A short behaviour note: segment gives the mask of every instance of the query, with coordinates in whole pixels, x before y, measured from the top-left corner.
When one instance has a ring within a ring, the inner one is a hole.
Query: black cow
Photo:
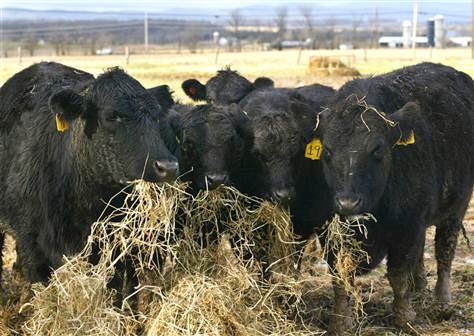
[[[414,278],[416,288],[421,289],[426,285],[423,266],[423,251],[426,227],[436,225],[435,249],[438,268],[438,277],[435,290],[436,298],[441,302],[449,302],[451,297],[449,284],[451,265],[454,256],[458,234],[473,189],[474,175],[474,83],[469,76],[450,67],[429,63],[423,63],[371,78],[354,80],[344,85],[329,103],[327,112],[322,113],[316,136],[321,139],[323,146],[322,161],[336,211],[344,216],[372,213],[378,221],[368,223],[368,239],[363,241],[371,259],[369,264],[360,265],[361,272],[371,270],[387,255],[388,277],[394,293],[393,307],[395,324],[401,327],[415,318],[415,313],[410,307],[409,299],[410,279]],[[341,333],[345,328],[345,316],[348,303],[347,293],[335,282],[335,298],[334,313],[329,329],[334,333]]]
[[[309,101],[313,109],[319,110],[325,107],[324,105],[328,102],[330,98],[334,95],[335,91],[333,88],[325,85],[317,84],[311,84],[292,89],[294,90]]]
[[[265,198],[285,202],[294,197],[296,179],[301,176],[300,167],[304,160],[305,145],[311,140],[312,131],[315,125],[317,112],[319,111],[319,106],[312,106],[310,102],[293,90],[287,89],[268,89],[253,92],[239,104],[251,120],[251,137],[253,142],[250,155],[253,162],[252,167],[258,169],[254,173],[256,177],[244,187],[250,193]]]
[[[233,184],[242,167],[252,141],[247,135],[249,128],[249,119],[237,105],[219,106],[212,104],[204,104],[206,105],[174,107],[176,115],[171,117],[171,123],[177,132],[180,142],[180,152],[179,156],[182,179],[191,182],[192,189],[196,191],[208,189],[212,190],[222,184]]]
[[[239,174],[251,145],[251,135],[249,125],[250,121],[248,117],[237,104],[222,105],[218,104],[189,105],[175,102],[173,94],[165,84],[147,90],[157,98],[160,104],[170,108],[168,115],[162,124],[169,126],[167,130],[173,130],[176,141],[172,141],[167,147],[179,158],[180,172],[180,178],[184,181],[189,181],[194,192],[201,190],[211,190],[223,184],[232,184],[237,174]]]
[[[196,101],[206,101],[209,103],[224,105],[240,102],[244,97],[254,90],[264,88],[273,87],[274,83],[270,78],[264,77],[257,78],[253,83],[241,75],[236,71],[231,70],[229,66],[225,69],[218,71],[217,75],[208,80],[205,85],[201,83],[196,79],[189,79],[183,82],[182,85],[183,91],[192,99]]]
[[[160,182],[175,180],[178,168],[178,162],[165,146],[159,131],[159,121],[165,116],[155,98],[135,80],[119,68],[112,68],[95,79],[92,75],[57,63],[40,63],[31,66],[10,78],[0,90],[0,189],[0,222],[15,236],[23,274],[31,282],[46,282],[51,271],[62,263],[62,256],[76,253],[82,249],[91,225],[100,215],[104,209],[104,203],[124,188],[128,181],[142,178],[147,181]]]

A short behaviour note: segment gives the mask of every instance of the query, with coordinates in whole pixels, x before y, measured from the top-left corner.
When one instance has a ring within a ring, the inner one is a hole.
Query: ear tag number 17
[[[305,156],[307,158],[313,160],[320,160],[323,149],[323,146],[319,138],[314,138],[313,140],[306,145]]]

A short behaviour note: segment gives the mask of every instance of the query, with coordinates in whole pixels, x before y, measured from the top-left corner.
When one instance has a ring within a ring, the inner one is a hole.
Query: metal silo
[[[402,22],[402,28],[403,46],[405,48],[409,48],[411,44],[411,22],[406,20]]]
[[[429,18],[427,22],[427,32],[428,46],[430,47],[434,47],[435,45],[435,19],[433,18]]]
[[[436,15],[434,18],[434,37],[435,47],[438,48],[443,48],[444,44],[444,17],[441,15]]]

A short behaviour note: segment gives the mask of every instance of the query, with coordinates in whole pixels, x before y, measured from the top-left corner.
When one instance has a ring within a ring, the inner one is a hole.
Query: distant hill
[[[39,10],[15,8],[3,8],[3,19],[7,21],[20,20],[46,21],[51,20],[127,20],[140,19],[145,15],[143,11],[122,10],[121,3],[117,1],[116,7],[113,3],[107,2],[108,6],[118,10],[100,11]],[[373,18],[376,6],[372,3],[364,2],[346,2],[334,1],[309,5],[308,2],[289,2],[284,6],[288,8],[289,21],[301,19],[301,7],[311,7],[315,20],[320,23],[331,18],[340,21],[351,21],[355,16],[359,19],[368,20]],[[219,23],[228,22],[230,9],[216,7],[212,9],[206,8],[177,8],[159,9],[155,5],[148,14],[150,18],[155,18],[181,20],[204,20]],[[419,2],[420,21],[425,21],[429,17],[438,14],[443,14],[446,18],[446,22],[460,23],[470,21],[471,4],[467,2],[446,2],[442,3],[436,2]],[[378,1],[377,6],[381,23],[385,20],[394,21],[400,21],[412,18],[412,2],[406,2]],[[282,4],[262,4],[244,7],[239,10],[243,18],[265,22],[273,21],[277,10]]]

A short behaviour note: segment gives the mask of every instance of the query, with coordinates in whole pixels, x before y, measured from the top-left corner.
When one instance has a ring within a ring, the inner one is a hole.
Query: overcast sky
[[[293,2],[288,0],[216,0],[180,0],[176,1],[162,0],[133,0],[129,1],[109,0],[103,0],[99,1],[93,0],[83,0],[81,1],[73,0],[0,0],[0,7],[9,7],[35,9],[51,9],[74,10],[101,11],[132,10],[137,10],[141,11],[145,10],[157,12],[172,8],[202,8],[225,9],[255,5],[263,5],[267,4],[276,5],[284,5]],[[311,1],[305,0],[297,1],[299,3],[316,4],[322,6],[336,6],[342,3],[358,3],[373,4],[390,2],[402,6],[413,3],[413,0],[367,0],[363,1],[359,0],[345,0],[327,1],[315,0]],[[420,5],[427,2],[432,3],[448,3],[452,4],[459,3],[471,3],[471,0],[453,0],[449,1],[427,0],[419,0]]]

